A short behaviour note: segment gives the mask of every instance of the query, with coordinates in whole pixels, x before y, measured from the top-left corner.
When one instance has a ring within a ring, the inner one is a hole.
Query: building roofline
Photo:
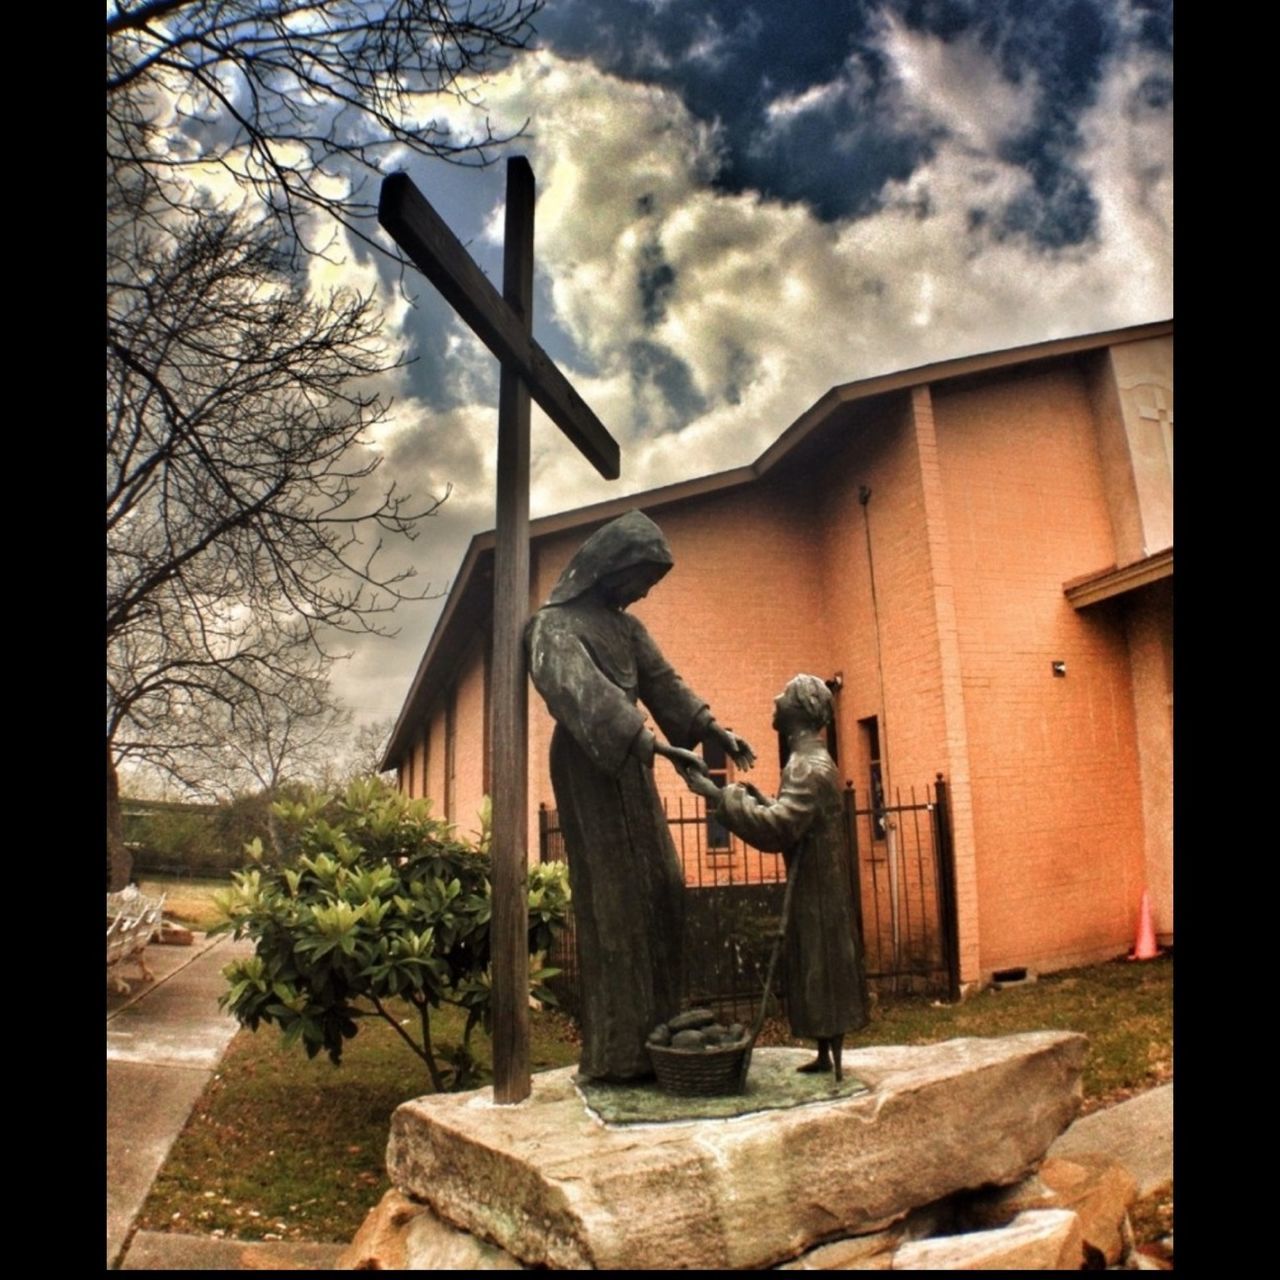
[[[750,484],[768,473],[843,407],[856,402],[917,386],[961,379],[1019,365],[1070,356],[1113,345],[1165,336],[1173,332],[1174,319],[1069,337],[949,359],[834,386],[797,417],[751,464],[602,501],[529,521],[530,540],[609,519],[637,507],[651,510],[689,499]],[[455,616],[466,612],[464,601],[471,593],[476,570],[486,555],[491,558],[495,540],[493,529],[472,537],[384,752],[382,769],[395,768],[411,748],[411,727],[422,708],[419,704],[439,659],[450,649],[447,640]]]
[[[830,417],[840,406],[885,393],[972,376],[1020,364],[1063,357],[1125,342],[1140,341],[1173,333],[1173,320],[1059,339],[956,358],[897,371],[835,386],[793,421],[760,456],[753,465],[759,474],[764,474]]]
[[[408,730],[410,721],[425,687],[428,675],[432,670],[463,599],[468,592],[476,565],[485,550],[492,551],[495,533],[491,530],[472,536],[458,571],[450,588],[444,608],[439,616],[384,751],[379,771],[396,768],[412,746]]]

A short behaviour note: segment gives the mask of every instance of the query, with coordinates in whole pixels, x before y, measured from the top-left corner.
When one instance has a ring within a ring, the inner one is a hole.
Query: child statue
[[[770,800],[749,784],[732,783],[721,788],[707,776],[703,761],[691,752],[680,751],[675,762],[690,789],[703,797],[721,824],[761,851],[783,854],[792,888],[791,912],[784,942],[785,968],[784,992],[792,1034],[817,1040],[817,1059],[798,1068],[803,1072],[834,1071],[836,1080],[842,1079],[843,1036],[868,1024],[861,962],[854,944],[851,898],[845,861],[843,803],[835,764],[825,747],[824,731],[833,716],[833,699],[824,681],[804,673],[795,677],[775,701],[774,727],[782,734],[790,750],[777,799]]]

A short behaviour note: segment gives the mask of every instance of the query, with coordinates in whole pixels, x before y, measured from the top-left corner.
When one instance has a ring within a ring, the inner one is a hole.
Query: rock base
[[[396,1192],[376,1210],[344,1258],[346,1267],[407,1269],[548,1267],[573,1269],[760,1268],[793,1262],[829,1242],[873,1234],[962,1190],[1015,1184],[1032,1172],[1078,1111],[1085,1039],[1072,1033],[1042,1032],[984,1040],[958,1040],[925,1047],[877,1047],[845,1053],[845,1069],[869,1086],[868,1093],[780,1110],[766,1109],[727,1119],[608,1126],[588,1109],[567,1068],[534,1076],[531,1098],[516,1106],[495,1106],[490,1091],[417,1099],[396,1110],[388,1150],[388,1170]],[[808,1050],[759,1050],[785,1067],[806,1060]],[[1056,1219],[1042,1252],[1072,1247]],[[1036,1239],[1040,1224],[1019,1224],[1019,1234]],[[837,1269],[887,1263],[841,1261]]]

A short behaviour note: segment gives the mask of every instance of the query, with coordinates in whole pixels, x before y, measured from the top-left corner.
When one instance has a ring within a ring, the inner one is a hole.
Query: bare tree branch
[[[108,6],[106,83],[109,173],[140,173],[172,203],[186,200],[171,191],[174,176],[212,165],[222,170],[286,232],[294,254],[307,251],[301,224],[310,213],[323,212],[362,242],[398,257],[373,231],[376,196],[365,194],[393,156],[409,154],[483,166],[493,161],[495,149],[513,135],[495,133],[486,121],[477,134],[459,135],[429,111],[431,98],[443,95],[477,106],[471,84],[529,43],[542,0],[165,0],[131,5],[120,0]]]
[[[483,166],[500,138],[486,124],[476,136],[459,136],[431,113],[439,94],[475,106],[470,85],[529,42],[539,0],[109,0],[106,18],[107,300],[106,363],[107,703],[108,795],[116,793],[115,762],[134,758],[206,786],[212,766],[235,776],[234,751],[265,752],[281,767],[305,723],[317,728],[332,712],[307,692],[322,687],[335,633],[385,632],[389,612],[415,593],[409,568],[387,568],[382,542],[412,539],[446,494],[421,503],[375,482],[380,456],[367,442],[391,408],[383,387],[400,360],[384,341],[375,297],[343,289],[318,297],[298,271],[308,255],[331,259],[349,236],[396,257],[374,230],[372,185],[390,158],[415,155]],[[109,863],[122,834],[109,809]]]

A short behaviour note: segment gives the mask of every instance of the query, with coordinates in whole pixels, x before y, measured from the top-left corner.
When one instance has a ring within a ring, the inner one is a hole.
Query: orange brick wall
[[[925,533],[930,564],[945,737],[941,747],[948,762],[945,770],[951,790],[951,819],[955,864],[961,981],[965,983],[981,976],[981,919],[979,911],[978,850],[974,831],[972,781],[956,605],[956,574],[952,556],[938,444],[938,429],[931,388],[917,387],[912,392],[914,442],[920,470],[926,517]]]
[[[479,830],[479,815],[484,797],[485,739],[483,728],[484,704],[484,648],[482,639],[476,641],[455,677],[456,697],[456,739],[454,753],[453,803],[451,813],[445,801],[450,789],[446,778],[447,756],[447,692],[436,702],[424,731],[415,741],[400,779],[401,788],[415,798],[426,796],[432,801],[432,813],[455,824],[463,837],[473,839]]]
[[[939,591],[949,587],[944,533],[931,537],[931,506],[941,507],[936,462],[922,456],[921,435],[931,445],[926,392],[924,406],[905,393],[860,414],[850,425],[827,466],[821,513],[827,593],[827,621],[834,666],[843,672],[844,684],[837,706],[842,775],[856,785],[859,807],[868,806],[870,789],[868,738],[857,722],[875,716],[879,726],[882,768],[890,804],[925,802],[936,774],[943,773],[950,787],[956,852],[962,975],[965,981],[978,978],[978,919],[962,722],[952,613],[940,617]],[[887,859],[887,844],[870,845],[870,832],[864,825],[860,859],[864,903],[872,902],[872,857]],[[908,858],[915,842],[914,819],[905,817],[896,836]],[[927,885],[922,905],[932,906],[932,884]],[[864,484],[871,492],[864,508],[858,494]],[[948,684],[956,687],[948,719]],[[874,872],[888,875],[884,861]]]
[[[539,859],[539,806],[544,803],[548,809],[556,808],[550,782],[549,761],[550,743],[554,723],[537,693],[529,682],[527,689],[529,753],[527,775],[529,814],[528,831],[528,859],[531,864]],[[572,553],[597,525],[572,535],[542,539],[530,544],[530,616],[546,599]]]
[[[413,785],[414,789],[411,794],[417,796],[425,794],[426,773],[428,749],[427,735],[425,729],[415,743],[411,751]]]
[[[1113,562],[1114,551],[1086,388],[1072,366],[1060,365],[1049,371],[934,392],[934,406],[949,537],[971,777],[982,971],[1023,964],[1045,969],[1115,955],[1132,941],[1132,910],[1141,875],[1143,837],[1127,641],[1119,620],[1098,610],[1076,612],[1063,596],[1063,582]],[[1051,675],[1054,660],[1066,661],[1066,678]]]
[[[1149,887],[1154,927],[1161,944],[1172,944],[1174,934],[1173,837],[1173,715],[1172,582],[1168,581],[1153,584],[1132,596],[1125,611],[1133,675],[1133,694],[1138,737],[1145,833],[1145,884]]]
[[[485,795],[485,746],[487,738],[485,730],[485,651],[483,637],[478,635],[468,652],[457,678],[455,770],[453,810],[447,815],[463,838],[474,839],[479,832],[481,811]]]
[[[856,722],[875,715],[879,720],[882,752],[891,788],[922,788],[947,767],[933,573],[925,531],[925,500],[909,401],[905,395],[880,408],[873,416],[854,425],[830,462],[821,495],[820,530],[826,597],[824,614],[832,663],[843,672],[844,686],[837,703],[842,772],[864,793],[868,785],[868,759]],[[865,509],[857,497],[862,484],[872,491]],[[874,569],[875,600],[872,596],[872,565]]]
[[[424,794],[425,775],[424,762],[425,741],[423,736],[419,736],[411,743],[397,776],[397,785],[407,796],[416,797]]]
[[[444,816],[445,778],[445,714],[442,702],[435,707],[430,717],[428,738],[429,748],[427,753],[424,789],[416,793],[431,798],[433,815]]]

